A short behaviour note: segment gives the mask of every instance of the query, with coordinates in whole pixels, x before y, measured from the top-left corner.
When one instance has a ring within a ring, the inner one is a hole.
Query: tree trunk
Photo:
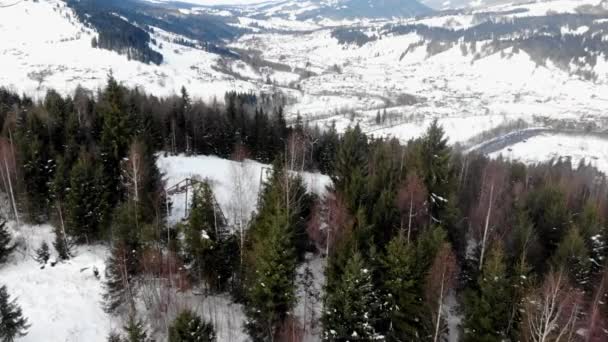
[[[488,235],[490,219],[491,217],[491,213],[493,197],[494,186],[492,183],[490,190],[490,194],[488,204],[488,208],[486,217],[485,222],[483,235],[482,242],[480,258],[479,263],[479,271],[481,271],[483,267],[484,256],[485,252]]]

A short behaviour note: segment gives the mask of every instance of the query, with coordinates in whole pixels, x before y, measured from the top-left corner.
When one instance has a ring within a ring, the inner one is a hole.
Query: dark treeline
[[[404,145],[395,140],[370,138],[356,125],[340,136],[334,130],[305,127],[299,119],[292,127],[287,127],[279,98],[229,92],[223,105],[191,100],[185,88],[179,96],[160,98],[122,87],[111,77],[104,89],[92,94],[80,89],[70,98],[51,92],[39,103],[0,90],[0,122],[4,123],[0,145],[0,189],[9,195],[10,212],[28,222],[53,221],[57,228],[54,248],[64,260],[73,257],[73,245],[110,240],[111,252],[105,275],[104,307],[110,313],[124,315],[130,341],[145,341],[144,325],[135,314],[138,300],[145,300],[150,327],[167,333],[170,341],[188,341],[187,335],[214,340],[213,326],[185,310],[167,327],[167,299],[148,295],[160,286],[170,286],[180,291],[199,287],[208,293],[226,293],[244,305],[247,332],[254,341],[299,341],[319,321],[323,341],[442,341],[458,333],[461,341],[603,341],[607,339],[608,296],[607,247],[608,189],[605,176],[584,163],[574,167],[568,159],[532,166],[458,153],[448,145],[443,129],[434,122],[423,136]],[[162,176],[154,163],[158,153],[212,154],[236,160],[252,158],[272,165],[272,171],[262,187],[255,215],[244,214],[241,222],[229,222],[224,216],[210,185],[204,181],[196,187],[187,220],[167,228]],[[301,321],[294,313],[302,285],[307,295],[310,280],[299,273],[309,252],[325,256],[326,264],[321,316]],[[327,195],[321,199],[308,192],[295,170],[321,170],[333,179]],[[39,256],[44,260],[49,248],[41,246]],[[111,335],[109,341],[121,341],[121,336]]]
[[[74,11],[79,20],[95,29],[100,34],[92,42],[93,48],[100,48],[115,51],[132,59],[147,63],[161,64],[163,60],[163,55],[150,48],[151,37],[148,32],[141,28],[124,20],[124,19],[102,7],[95,5],[90,1],[67,1],[67,3]]]

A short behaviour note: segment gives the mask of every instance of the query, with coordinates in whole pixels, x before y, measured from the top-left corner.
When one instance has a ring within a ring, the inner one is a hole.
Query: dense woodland
[[[245,306],[247,333],[253,341],[301,341],[306,329],[321,323],[320,339],[327,341],[444,341],[459,331],[461,341],[599,342],[608,340],[608,291],[607,246],[608,190],[605,175],[583,164],[574,166],[567,160],[532,166],[463,154],[448,145],[443,129],[434,122],[423,137],[401,145],[398,141],[370,137],[356,125],[340,135],[331,127],[309,127],[298,120],[288,128],[279,97],[229,93],[222,104],[191,100],[185,88],[179,96],[158,99],[137,89],[126,89],[110,76],[105,88],[93,94],[79,88],[72,97],[63,97],[52,91],[39,103],[0,89],[0,189],[5,195],[11,221],[33,223],[52,222],[56,228],[55,244],[36,251],[41,263],[48,263],[50,247],[64,260],[71,259],[75,244],[105,243],[111,250],[104,279],[104,310],[125,320],[125,330],[113,333],[107,341],[146,341],[160,331],[171,341],[216,341],[215,327],[188,309],[165,320],[172,313],[149,293],[165,285],[182,292],[197,288],[211,294],[223,293]],[[224,217],[209,184],[203,182],[196,190],[187,221],[167,227],[163,176],[155,164],[158,153],[212,154],[239,161],[248,158],[271,164],[273,171],[263,187],[256,212],[232,223]],[[319,299],[323,307],[321,315],[301,322],[293,314],[300,280],[295,272],[303,263],[307,252],[325,257],[325,285]],[[0,313],[9,318],[0,327],[0,340],[7,341],[28,331],[25,316],[3,287],[0,293]],[[333,184],[324,199],[308,193],[301,178],[291,171],[312,170],[330,175]],[[18,248],[3,224],[0,230],[0,263]],[[143,301],[156,316],[143,316],[136,302]],[[144,317],[156,331],[145,331]]]

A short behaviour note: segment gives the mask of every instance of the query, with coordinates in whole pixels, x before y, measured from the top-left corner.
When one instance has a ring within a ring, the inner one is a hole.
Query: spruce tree
[[[65,222],[67,233],[76,239],[80,242],[88,242],[100,237],[98,230],[102,214],[101,191],[101,184],[96,172],[94,161],[90,155],[82,154],[80,158],[73,168],[70,173],[70,186],[66,196],[65,211]]]
[[[11,300],[6,286],[0,286],[0,341],[5,342],[13,342],[16,338],[26,336],[29,327],[28,320],[23,316],[21,308],[17,303],[16,300]]]
[[[36,251],[36,261],[43,265],[46,265],[50,257],[50,251],[49,246],[45,240],[41,245]]]
[[[7,224],[5,220],[0,216],[0,264],[5,262],[10,254],[17,246],[11,242],[12,240],[11,234],[9,233]]]
[[[215,291],[220,291],[224,289],[234,270],[237,254],[228,254],[235,240],[230,235],[221,208],[217,205],[209,182],[203,182],[194,192],[188,221],[184,228],[184,249],[186,260],[191,262],[195,278],[199,280],[205,280],[211,289]]]
[[[168,342],[216,342],[216,335],[212,324],[204,321],[196,314],[189,310],[185,310],[179,314],[172,324],[169,328]]]
[[[107,342],[122,342],[121,339],[120,335],[114,332],[112,332],[108,335]]]
[[[429,194],[429,209],[431,214],[432,220],[436,222],[442,220],[443,211],[447,204],[448,198],[450,197],[452,177],[450,162],[451,150],[449,146],[443,129],[435,119],[427,130],[421,141],[421,159],[425,184]]]
[[[104,186],[100,191],[99,200],[104,204],[102,214],[102,221],[106,220],[110,214],[112,209],[123,197],[124,190],[121,186],[120,179],[120,162],[126,157],[131,135],[131,131],[127,119],[124,96],[125,91],[110,74],[103,96],[103,101],[100,103],[101,133],[99,144],[101,154],[102,170],[99,184]]]
[[[372,272],[366,265],[360,253],[355,251],[346,265],[340,284],[339,289],[326,297],[323,319],[323,340],[328,341],[337,341],[358,340],[369,341],[379,339],[379,334],[374,330],[377,318],[375,314],[381,303],[375,291],[372,281]]]
[[[296,256],[293,244],[292,232],[289,226],[289,217],[285,209],[280,204],[279,200],[275,199],[272,205],[277,207],[270,215],[266,215],[252,230],[252,246],[248,253],[248,259],[252,261],[249,267],[252,271],[247,277],[248,290],[246,310],[247,318],[247,330],[254,341],[263,341],[270,340],[276,334],[277,330],[295,304],[296,298],[295,294]]]
[[[342,194],[350,210],[356,212],[363,203],[365,193],[366,179],[368,172],[368,162],[367,157],[368,145],[367,138],[358,125],[353,128],[346,129],[336,156],[334,167],[334,172],[332,175],[332,180],[336,190]]]
[[[392,240],[387,247],[386,255],[383,259],[382,272],[381,274],[385,300],[388,305],[388,329],[386,336],[389,341],[411,341],[420,339],[424,330],[422,326],[423,320],[421,316],[423,312],[421,280],[416,273],[416,255],[415,246],[398,237]]]
[[[107,261],[105,270],[106,280],[104,284],[103,302],[104,310],[108,313],[115,313],[126,308],[131,308],[134,306],[132,288],[132,274],[129,270],[129,259],[128,255],[130,251],[127,249],[123,243],[117,243],[112,249],[111,254]]]
[[[469,289],[465,295],[464,316],[464,341],[487,342],[506,340],[510,321],[512,293],[511,284],[507,272],[507,268],[504,253],[501,245],[497,242],[494,247],[490,250],[488,257],[485,261],[482,273],[479,276],[476,289]]]
[[[589,281],[591,267],[591,263],[589,257],[589,252],[578,228],[572,226],[568,231],[562,240],[558,245],[555,253],[552,258],[552,264],[555,270],[566,270],[571,278],[571,282],[578,287],[587,288]]]
[[[148,342],[147,334],[141,321],[134,317],[134,314],[130,314],[127,324],[124,328],[126,335],[124,342]]]
[[[73,239],[65,234],[59,226],[54,229],[55,233],[55,238],[53,242],[53,245],[58,254],[59,260],[67,260],[73,256],[72,250],[73,244]]]

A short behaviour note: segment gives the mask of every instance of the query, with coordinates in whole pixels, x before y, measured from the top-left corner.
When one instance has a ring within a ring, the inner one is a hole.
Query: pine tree
[[[70,173],[70,187],[66,197],[65,209],[66,213],[65,218],[66,232],[80,242],[88,242],[99,237],[99,227],[102,214],[102,210],[100,180],[95,168],[94,162],[90,155],[82,154]]]
[[[98,183],[103,185],[103,189],[100,189],[99,201],[105,204],[102,209],[102,222],[110,215],[111,211],[115,204],[123,198],[124,189],[121,187],[120,176],[120,162],[126,157],[131,133],[125,109],[124,90],[110,74],[104,93],[103,101],[101,103],[101,134],[99,144],[101,155],[102,166],[101,179]]]
[[[25,188],[27,195],[27,210],[30,218],[33,222],[40,223],[46,220],[48,214],[49,200],[49,186],[53,178],[54,168],[54,161],[50,153],[49,125],[48,120],[43,120],[41,113],[32,113],[20,119],[17,134],[17,138],[20,160],[23,172],[23,179]]]
[[[106,280],[104,284],[104,291],[103,295],[104,305],[104,310],[108,313],[114,313],[125,308],[125,304],[130,308],[134,307],[132,288],[132,272],[129,271],[128,259],[129,250],[121,243],[117,243],[113,248],[110,256],[106,262]]]
[[[73,244],[73,240],[68,236],[64,233],[60,227],[55,227],[55,238],[53,242],[53,245],[58,254],[59,260],[67,260],[73,256],[72,250]]]
[[[395,238],[389,244],[387,248],[386,255],[383,260],[382,271],[383,284],[385,300],[388,305],[388,314],[389,324],[386,336],[389,341],[411,341],[420,339],[425,328],[422,326],[423,320],[421,316],[424,311],[422,305],[422,290],[420,286],[421,280],[416,273],[416,255],[414,245],[406,242],[404,238]]]
[[[112,332],[108,335],[107,342],[122,342],[121,339],[120,335],[114,332]]]
[[[212,324],[204,321],[197,315],[189,310],[187,310],[180,313],[169,328],[169,333],[168,342],[216,342],[216,335]]]
[[[195,277],[200,280],[205,280],[211,289],[215,291],[223,290],[233,273],[238,254],[226,254],[231,248],[235,241],[230,235],[221,209],[217,204],[209,182],[204,182],[194,191],[188,223],[184,227],[184,250],[187,260],[191,262],[195,271]]]
[[[545,186],[530,193],[526,201],[526,207],[533,224],[538,233],[542,238],[540,241],[545,249],[543,257],[546,259],[554,252],[562,238],[567,227],[567,222],[570,220],[564,191],[557,187],[553,186]]]
[[[272,205],[277,207],[271,215],[267,215],[252,228],[252,246],[248,253],[248,259],[252,261],[249,267],[253,272],[247,276],[248,287],[246,313],[248,318],[247,325],[247,330],[254,341],[263,341],[271,339],[276,333],[279,327],[295,304],[296,257],[293,242],[292,232],[289,226],[289,217],[277,198]]]
[[[351,211],[356,212],[359,207],[363,204],[366,184],[366,179],[368,172],[368,166],[367,153],[368,149],[367,136],[363,133],[358,125],[352,129],[350,128],[346,130],[336,156],[334,167],[334,172],[332,175],[332,180],[336,190],[342,194]]]
[[[321,136],[320,142],[317,145],[320,150],[318,159],[319,161],[319,170],[324,174],[333,174],[334,166],[335,161],[340,143],[340,139],[336,131],[335,122],[332,122],[332,124],[327,132]]]
[[[579,287],[587,287],[588,285],[591,267],[589,257],[589,252],[582,237],[578,228],[572,227],[565,235],[563,239],[558,245],[555,253],[552,258],[552,264],[556,270],[567,270],[567,271],[571,278],[571,282]]]
[[[11,243],[12,239],[11,234],[9,233],[7,225],[5,220],[0,216],[0,264],[5,262],[10,254],[16,247],[16,245]]]
[[[465,297],[464,341],[471,341],[488,342],[505,340],[507,337],[507,332],[509,325],[512,293],[511,292],[511,285],[507,275],[507,269],[503,250],[501,244],[497,243],[490,251],[487,259],[485,260],[483,270],[479,277],[477,284],[477,289],[469,289]]]
[[[349,260],[342,276],[339,290],[326,297],[323,319],[323,340],[330,341],[361,340],[365,341],[378,340],[379,336],[375,330],[376,319],[375,312],[380,307],[381,303],[375,291],[372,281],[372,272],[366,265],[360,253],[356,251]]]
[[[30,326],[27,319],[23,315],[20,307],[15,300],[11,300],[6,286],[0,286],[0,341],[5,342],[13,342],[16,338],[27,336],[27,331]]]
[[[450,162],[451,150],[447,142],[443,128],[439,125],[437,120],[434,120],[426,132],[422,139],[421,148],[421,158],[423,170],[424,181],[429,194],[429,208],[432,219],[436,222],[442,220],[443,211],[447,205],[447,201],[450,196],[451,190],[452,176]]]
[[[124,342],[144,342],[148,341],[147,334],[141,321],[135,318],[133,314],[131,314],[128,321],[126,326],[124,328],[126,335]]]
[[[46,265],[50,257],[50,253],[49,246],[45,240],[41,245],[36,251],[36,261],[43,265]]]

